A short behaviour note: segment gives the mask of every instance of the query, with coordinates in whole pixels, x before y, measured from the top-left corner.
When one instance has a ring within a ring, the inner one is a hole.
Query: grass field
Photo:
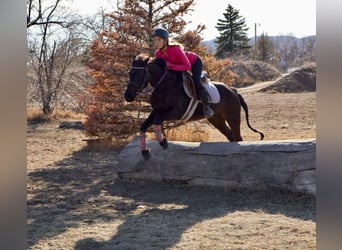
[[[190,187],[181,185],[121,180],[116,177],[115,170],[118,165],[119,147],[98,148],[87,146],[86,137],[81,130],[69,129],[58,129],[58,121],[50,123],[28,124],[27,131],[27,229],[28,249],[192,249],[316,249],[316,217],[315,197],[274,191],[267,193]],[[241,91],[250,108],[250,121],[253,127],[263,132],[266,140],[301,139],[316,137],[316,101],[315,92],[307,93],[274,94],[260,93],[247,88]],[[193,126],[209,141],[225,141],[226,139],[204,121],[184,127],[179,133],[190,133]],[[242,135],[245,140],[259,140],[259,136],[248,129],[243,118],[242,125]],[[178,139],[175,131],[173,138]]]

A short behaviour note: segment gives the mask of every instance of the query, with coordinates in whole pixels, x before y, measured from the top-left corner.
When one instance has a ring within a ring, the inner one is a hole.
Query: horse
[[[141,153],[146,160],[150,158],[150,150],[146,145],[146,132],[148,127],[152,126],[157,140],[163,149],[167,149],[168,143],[162,132],[162,123],[165,121],[180,121],[187,109],[191,99],[184,89],[182,82],[184,72],[178,72],[167,69],[166,62],[162,59],[145,56],[140,55],[134,56],[129,71],[129,81],[126,88],[124,96],[126,101],[130,102],[134,101],[138,93],[144,89],[150,83],[153,88],[150,98],[150,102],[152,110],[147,119],[141,124],[140,131],[140,145]],[[243,97],[239,94],[235,88],[229,88],[226,84],[219,82],[214,82],[220,96],[220,101],[217,103],[211,103],[210,106],[214,111],[214,115],[206,119],[231,142],[243,141],[240,130],[241,116],[241,106],[245,112],[247,125],[253,131],[260,134],[260,140],[263,140],[264,134],[253,128],[249,122],[248,106]],[[199,102],[191,117],[188,121],[193,121],[203,119],[203,105]]]

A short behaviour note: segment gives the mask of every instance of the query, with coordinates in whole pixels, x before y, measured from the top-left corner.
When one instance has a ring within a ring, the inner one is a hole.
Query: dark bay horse
[[[133,59],[129,73],[129,80],[127,88],[125,92],[125,98],[127,102],[133,101],[140,90],[144,89],[149,82],[154,88],[150,97],[150,102],[153,109],[146,120],[142,124],[140,128],[140,145],[142,154],[146,160],[150,157],[150,151],[146,145],[146,138],[145,134],[149,126],[153,126],[156,137],[163,149],[166,149],[168,145],[167,140],[163,135],[161,126],[164,121],[180,120],[187,109],[191,99],[186,93],[182,83],[183,79],[182,72],[171,71],[166,69],[166,64],[164,60],[156,58],[152,60],[148,57],[138,56]],[[211,104],[211,107],[214,111],[214,117],[207,118],[209,122],[231,141],[242,141],[240,129],[241,118],[240,115],[242,106],[245,112],[248,127],[255,132],[260,134],[262,141],[264,134],[252,128],[249,122],[248,107],[242,96],[233,88],[229,88],[226,84],[214,82],[219,92],[220,96],[220,103]],[[203,119],[203,107],[200,102],[189,121]]]

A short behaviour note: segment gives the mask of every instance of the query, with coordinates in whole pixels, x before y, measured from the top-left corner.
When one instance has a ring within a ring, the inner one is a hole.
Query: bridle
[[[142,84],[140,85],[132,81],[129,81],[128,85],[132,85],[138,88],[138,91],[136,92],[141,92],[147,85],[147,84],[150,80],[150,75],[148,71],[147,67],[132,66],[129,71],[129,72],[133,69],[141,70],[145,70],[145,74],[144,79]]]
[[[144,91],[142,90],[146,88],[148,82],[151,80],[151,77],[149,72],[147,68],[147,66],[143,67],[139,66],[132,66],[129,71],[133,69],[141,70],[145,70],[145,74],[144,79],[142,84],[140,85],[132,81],[129,81],[128,85],[132,85],[138,88],[138,93]],[[168,72],[167,68],[164,73],[155,86],[148,90],[149,91],[153,91],[163,80],[167,74]]]

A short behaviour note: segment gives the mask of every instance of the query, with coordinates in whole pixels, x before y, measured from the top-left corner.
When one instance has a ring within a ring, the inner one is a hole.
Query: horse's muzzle
[[[125,99],[127,102],[131,102],[134,101],[135,97],[135,95],[133,95],[127,92],[125,92],[125,96],[124,94]]]

